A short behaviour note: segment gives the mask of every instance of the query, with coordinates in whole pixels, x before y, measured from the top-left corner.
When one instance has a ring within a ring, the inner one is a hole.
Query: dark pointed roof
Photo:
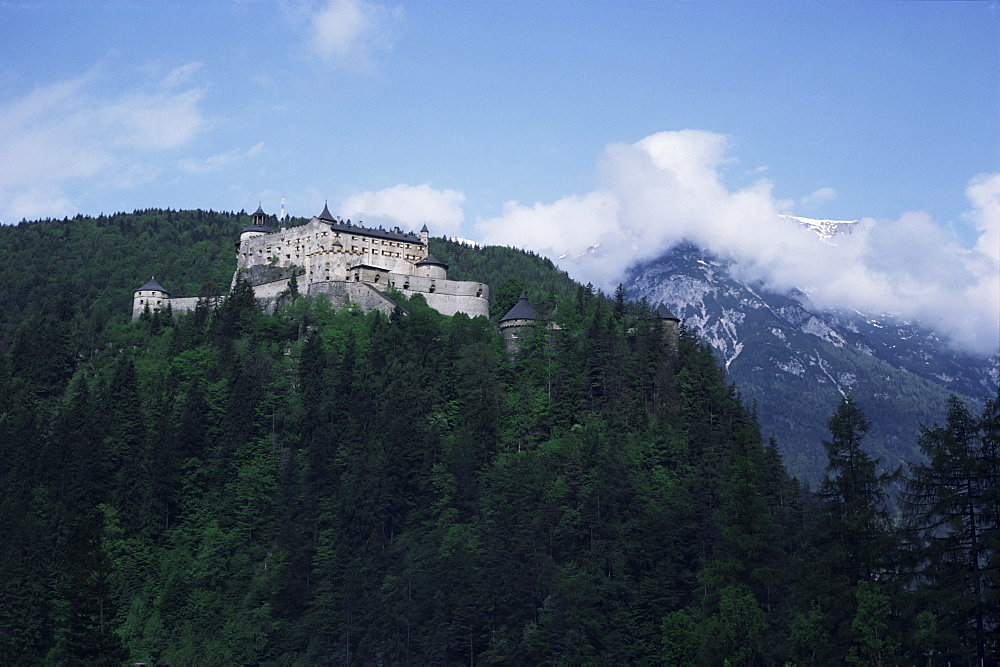
[[[418,245],[423,245],[421,238],[412,233],[405,233],[394,231],[386,231],[380,229],[360,226],[360,224],[353,224],[349,221],[343,222],[331,219],[325,219],[318,217],[317,219],[328,225],[334,232],[347,235],[354,235],[391,240],[399,242],[408,243]],[[323,215],[328,215],[328,211],[325,207]]]
[[[241,230],[241,234],[247,232],[260,232],[266,234],[270,234],[275,232],[271,228],[264,226],[252,224],[245,227]]]
[[[673,314],[663,303],[660,303],[654,311],[654,315],[659,319],[664,320],[671,320],[679,322],[681,320]]]
[[[420,231],[422,233],[428,233],[429,231],[426,224],[423,224],[423,225]]]
[[[266,217],[266,213],[262,210],[262,207],[259,203],[258,209],[253,213],[253,217],[260,216]]]
[[[446,269],[449,266],[428,252],[425,258],[417,262],[415,266],[429,265],[433,265],[440,266]]]
[[[159,291],[169,295],[169,292],[164,288],[156,281],[154,277],[152,277],[147,283],[140,287],[134,291]]]
[[[324,204],[324,209],[318,217],[320,220],[328,222],[336,222],[329,210],[326,201]]]
[[[537,320],[538,316],[535,310],[529,302],[526,292],[522,291],[518,301],[500,320],[500,322],[519,319],[530,320]]]

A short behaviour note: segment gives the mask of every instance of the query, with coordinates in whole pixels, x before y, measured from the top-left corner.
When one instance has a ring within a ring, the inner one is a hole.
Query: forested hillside
[[[111,320],[126,321],[131,313],[132,292],[154,274],[176,296],[197,296],[204,292],[227,293],[234,268],[233,243],[250,219],[244,212],[239,214],[196,211],[147,210],[104,216],[30,222],[0,228],[0,342],[9,342],[18,325],[39,318],[43,312],[60,311],[60,317],[72,319],[81,329],[98,330]]]
[[[685,330],[674,347],[645,303],[606,298],[556,275],[542,288],[530,283],[545,261],[521,252],[498,291],[502,296],[523,284],[554,318],[557,328],[534,327],[510,355],[490,319],[440,316],[416,296],[392,316],[332,310],[325,300],[294,296],[272,316],[260,312],[249,287],[241,282],[218,307],[128,322],[128,301],[105,321],[90,305],[62,298],[22,306],[42,327],[7,320],[11,341],[0,361],[0,534],[0,663],[367,664],[889,664],[997,662],[1000,406],[992,399],[980,415],[953,401],[946,423],[923,432],[924,464],[905,471],[904,519],[887,511],[888,477],[863,448],[870,423],[851,399],[844,400],[829,421],[827,474],[815,495],[786,474],[775,442],[765,442],[753,411],[744,406],[708,348]],[[442,243],[440,257],[458,269],[488,252]],[[222,260],[235,231],[222,240],[214,271],[228,282]],[[238,216],[217,215],[220,226],[241,224]]]

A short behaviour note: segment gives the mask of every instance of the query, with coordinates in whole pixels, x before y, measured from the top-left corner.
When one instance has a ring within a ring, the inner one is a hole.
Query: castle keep
[[[426,224],[418,234],[394,229],[371,228],[334,218],[325,205],[323,211],[302,226],[274,230],[268,226],[268,217],[260,206],[252,217],[252,224],[243,229],[236,244],[237,265],[232,284],[241,278],[249,282],[265,309],[272,310],[279,296],[288,291],[290,278],[295,275],[300,291],[310,296],[324,294],[338,308],[354,302],[365,312],[376,309],[390,314],[397,304],[383,293],[389,286],[407,295],[422,294],[430,306],[443,314],[467,313],[470,317],[489,314],[489,287],[484,283],[448,280],[447,265],[430,254]],[[175,313],[194,310],[198,297],[172,297],[154,278],[134,292],[133,320],[137,319],[147,306],[151,310],[170,308]]]

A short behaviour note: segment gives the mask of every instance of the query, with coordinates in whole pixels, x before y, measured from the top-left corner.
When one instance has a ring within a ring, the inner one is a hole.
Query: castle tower
[[[436,258],[428,251],[426,257],[415,264],[418,270],[420,275],[431,278],[445,280],[447,279],[447,273],[448,265]]]
[[[668,348],[674,352],[678,351],[679,329],[680,320],[661,302],[654,311],[653,316],[659,324],[663,335],[664,342]]]
[[[419,235],[420,241],[423,245],[428,256],[430,255],[429,248],[429,231],[425,223],[421,229]]]
[[[539,317],[529,301],[526,292],[522,291],[518,301],[499,321],[499,326],[507,349],[510,354],[516,351],[519,333],[524,327],[532,325]]]
[[[273,233],[273,230],[266,226],[267,219],[267,215],[259,205],[257,210],[252,215],[252,223],[241,231],[240,239],[240,243],[254,237]]]
[[[152,311],[163,309],[170,303],[170,297],[169,292],[158,283],[152,276],[149,281],[134,291],[132,321],[138,320],[147,306]]]

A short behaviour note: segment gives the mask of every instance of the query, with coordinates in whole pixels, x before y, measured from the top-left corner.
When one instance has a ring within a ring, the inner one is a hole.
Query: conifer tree
[[[996,554],[999,524],[996,509],[998,459],[997,400],[989,400],[981,417],[974,416],[958,398],[950,398],[946,425],[923,430],[919,444],[927,459],[926,463],[912,466],[904,497],[916,550],[915,574],[922,600],[935,619],[940,638],[938,653],[948,659],[992,662],[997,656],[997,642],[987,638],[996,634],[998,619],[997,605],[1000,594],[1000,566]]]
[[[816,497],[815,519],[806,536],[806,548],[800,555],[800,593],[807,600],[815,600],[834,636],[835,655],[825,658],[843,660],[854,635],[852,623],[857,611],[857,587],[859,581],[884,581],[892,576],[895,556],[894,532],[887,507],[888,485],[896,476],[879,470],[878,463],[861,446],[871,423],[852,398],[846,395],[829,421],[830,440],[823,443],[828,455],[828,468]]]

